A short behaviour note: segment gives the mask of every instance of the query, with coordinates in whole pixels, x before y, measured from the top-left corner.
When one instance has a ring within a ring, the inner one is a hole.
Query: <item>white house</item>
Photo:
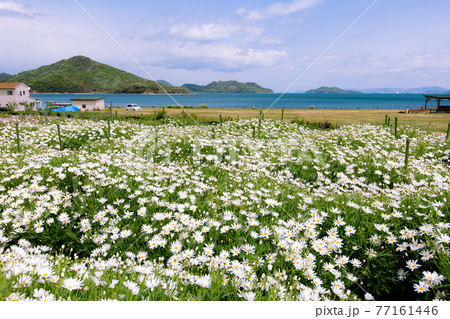
[[[23,83],[15,82],[5,82],[0,84],[0,108],[6,108],[8,103],[17,103],[17,111],[25,111],[24,103],[33,103],[33,109],[35,109],[38,102],[38,100],[30,97],[29,94],[30,87],[29,87]]]
[[[105,109],[104,97],[81,97],[77,98],[71,99],[73,105],[79,108],[83,111],[101,110]]]

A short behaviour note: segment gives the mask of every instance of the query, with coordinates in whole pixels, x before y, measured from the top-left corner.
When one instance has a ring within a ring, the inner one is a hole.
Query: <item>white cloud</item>
[[[264,29],[259,27],[253,26],[245,28],[246,37],[244,38],[242,42],[243,44],[256,41],[259,36],[264,32]]]
[[[253,20],[261,20],[266,18],[267,16],[262,12],[258,10],[254,10],[250,11],[247,17],[248,19]]]
[[[140,33],[140,38],[145,41],[151,41],[157,39],[160,35],[164,33],[164,30],[161,28],[150,28],[148,29],[142,30]],[[126,31],[123,32],[126,36],[129,32]]]
[[[187,26],[183,24],[177,25],[170,28],[170,34],[181,38],[185,40],[201,41],[220,40],[226,39],[230,38],[235,31],[237,31],[237,27],[232,25],[220,25],[211,23],[209,24],[205,24],[198,26]]]
[[[279,37],[265,37],[258,41],[262,44],[269,45],[280,45],[285,43],[285,40]]]
[[[20,13],[24,13],[26,12],[23,6],[23,5],[12,2],[0,2],[0,10],[4,10],[13,11]]]
[[[295,0],[295,1],[288,3],[279,2],[268,6],[267,9],[267,13],[270,15],[278,15],[282,16],[290,14],[295,12],[304,10],[309,8],[315,5],[322,0]]]
[[[27,18],[31,18],[36,15],[38,14],[26,8],[21,4],[10,1],[7,2],[0,2],[0,16],[14,17]]]
[[[412,52],[408,54],[401,54],[381,55],[370,53],[363,53],[356,55],[337,55],[324,57],[314,68],[311,72],[318,72],[316,73],[326,72],[350,77],[355,76],[379,77],[396,75],[407,78],[414,74],[421,74],[421,77],[426,77],[430,74],[436,74],[435,71],[443,71],[448,72],[450,69],[450,62],[447,57],[449,53],[447,49],[440,51],[436,48],[431,48],[425,52]]]
[[[305,10],[317,4],[323,0],[295,0],[287,3],[283,2],[278,2],[267,6],[261,10],[253,10],[249,12],[247,17],[252,20],[259,20],[268,18],[276,16],[284,16],[300,11]],[[244,13],[241,9],[241,14]]]
[[[238,9],[237,8],[236,14],[241,15],[245,13],[246,11],[246,9],[242,7]]]
[[[166,67],[174,67],[182,69],[206,69],[226,72],[230,72],[254,68],[271,66],[282,62],[286,59],[287,55],[286,51],[272,50],[262,50],[251,48],[241,48],[231,45],[209,43],[200,45],[194,42],[190,42],[180,46],[174,46],[169,50],[165,50],[169,55],[165,60]]]

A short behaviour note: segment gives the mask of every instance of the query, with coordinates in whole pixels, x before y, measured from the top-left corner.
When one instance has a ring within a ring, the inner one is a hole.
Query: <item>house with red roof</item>
[[[0,82],[0,109],[5,109],[9,103],[17,103],[16,111],[25,111],[25,103],[33,103],[33,109],[37,108],[36,107],[37,100],[31,97],[29,93],[30,89],[28,86],[23,83],[17,82]]]

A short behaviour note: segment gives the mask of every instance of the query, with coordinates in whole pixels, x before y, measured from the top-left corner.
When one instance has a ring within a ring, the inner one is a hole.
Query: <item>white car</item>
[[[141,107],[136,105],[137,104],[128,104],[126,107],[127,112],[128,110],[135,111],[141,111]]]

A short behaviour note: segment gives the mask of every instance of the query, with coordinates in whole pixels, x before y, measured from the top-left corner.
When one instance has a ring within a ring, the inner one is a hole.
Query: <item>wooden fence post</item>
[[[20,123],[16,122],[16,138],[17,148],[17,152],[20,153],[20,143],[19,128],[19,124]]]
[[[448,128],[446,138],[446,143],[448,141],[450,133],[450,123],[448,123]]]
[[[60,152],[62,149],[62,141],[61,137],[60,126],[58,122],[57,124],[57,130],[59,142],[60,148]]]
[[[408,137],[406,140],[405,160],[405,167],[407,167],[409,162],[409,154],[410,144],[410,140]]]
[[[107,139],[110,139],[111,135],[110,119],[107,119],[107,124],[108,130],[107,135]]]
[[[76,176],[73,176],[72,179],[72,192],[75,193],[77,192],[78,185],[78,181]]]
[[[398,120],[396,116],[395,118],[395,128],[394,135],[396,139],[397,137],[397,124]]]
[[[260,114],[258,126],[258,135],[260,135],[261,127],[261,111]]]

